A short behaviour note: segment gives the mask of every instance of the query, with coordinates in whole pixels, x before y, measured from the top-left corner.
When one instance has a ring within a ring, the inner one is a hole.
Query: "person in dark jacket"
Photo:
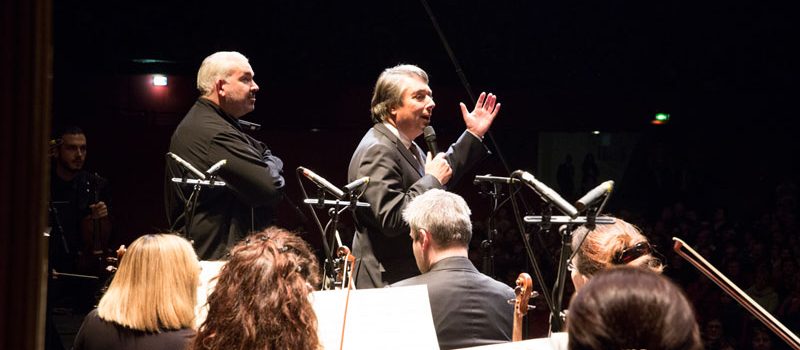
[[[172,228],[184,233],[192,241],[201,260],[218,260],[224,258],[230,249],[250,232],[270,226],[274,217],[274,208],[281,198],[284,181],[282,174],[283,163],[265,144],[244,133],[238,122],[239,118],[253,110],[259,88],[254,79],[254,73],[246,57],[237,52],[217,52],[206,58],[198,71],[197,86],[201,96],[180,123],[172,136],[169,151],[202,172],[223,160],[227,162],[214,173],[217,179],[225,182],[225,186],[202,187],[197,198],[190,198],[193,186],[171,182],[173,177],[196,176],[186,171],[185,166],[168,157],[166,169],[165,202],[169,222]]]
[[[183,238],[172,233],[142,235],[132,243],[123,256],[115,276],[96,308],[87,315],[74,341],[73,350],[102,350],[109,349],[132,350],[150,350],[185,349],[194,337],[195,306],[197,299],[197,287],[199,283],[200,265],[190,243]]]
[[[362,198],[370,207],[357,209],[354,214],[356,232],[353,242],[353,253],[357,258],[355,283],[358,289],[381,287],[418,274],[409,246],[408,227],[402,219],[402,212],[408,202],[416,196],[430,189],[454,185],[472,167],[490,153],[481,141],[501,108],[495,95],[481,93],[473,110],[469,112],[462,102],[461,110],[466,129],[455,143],[445,152],[425,155],[413,140],[423,134],[423,128],[429,125],[435,105],[426,72],[417,66],[404,64],[386,69],[378,78],[371,104],[373,126],[363,137],[353,154],[348,169],[348,181],[369,176],[370,181]]]
[[[421,275],[395,283],[392,287],[427,284],[432,314],[440,348],[447,349],[470,347],[511,341],[514,307],[507,302],[516,298],[512,288],[479,272],[468,258],[468,247],[472,232],[469,208],[463,198],[455,194],[438,189],[433,189],[418,196],[408,204],[403,213],[404,218],[411,228],[412,250]]]

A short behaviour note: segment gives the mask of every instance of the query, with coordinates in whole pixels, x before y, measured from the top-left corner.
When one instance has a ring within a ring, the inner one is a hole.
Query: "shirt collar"
[[[212,101],[206,98],[201,96],[198,100],[198,102],[209,107],[214,110],[234,127],[238,130],[242,131],[241,127],[238,122],[238,119],[232,116],[223,110],[221,106],[218,105]]]
[[[396,136],[401,142],[405,147],[406,149],[410,148],[412,144],[412,140],[410,140],[402,134],[399,131],[395,126],[386,121],[383,121],[382,124]]]

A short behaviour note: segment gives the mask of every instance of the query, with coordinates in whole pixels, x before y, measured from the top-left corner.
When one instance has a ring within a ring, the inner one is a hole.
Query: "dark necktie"
[[[415,165],[419,173],[423,176],[425,172],[422,164],[422,160],[420,158],[420,154],[418,150],[416,144],[412,143],[409,148],[409,150],[414,157],[417,161]]]

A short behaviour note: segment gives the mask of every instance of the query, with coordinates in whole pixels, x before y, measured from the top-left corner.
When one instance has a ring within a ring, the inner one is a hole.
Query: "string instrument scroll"
[[[516,281],[516,287],[514,291],[516,295],[515,299],[512,337],[512,341],[522,341],[522,332],[523,318],[527,313],[529,309],[529,301],[533,293],[532,288],[532,280],[529,274],[522,272],[518,277]]]

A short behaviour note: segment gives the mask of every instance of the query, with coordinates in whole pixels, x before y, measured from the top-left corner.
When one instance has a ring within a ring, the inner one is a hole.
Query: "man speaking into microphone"
[[[192,192],[192,185],[176,184],[171,181],[171,177],[181,177],[186,166],[172,159],[167,160],[165,191],[165,204],[170,225],[188,236],[201,260],[218,260],[224,258],[230,248],[246,236],[248,232],[266,227],[272,222],[275,206],[282,196],[281,190],[284,185],[282,174],[283,161],[273,155],[266,145],[244,133],[238,119],[254,110],[255,96],[259,89],[254,79],[254,72],[246,57],[237,52],[217,52],[207,57],[200,66],[197,78],[197,87],[201,95],[180,123],[172,136],[169,151],[193,167],[207,173],[213,173],[227,185],[201,188],[194,208],[186,209],[187,200]]]
[[[463,119],[467,129],[445,153],[423,153],[414,141],[431,122],[432,112],[435,106],[426,72],[414,65],[400,65],[384,70],[377,80],[371,103],[372,128],[363,137],[352,156],[348,170],[348,181],[369,176],[370,182],[362,199],[370,204],[370,208],[358,208],[354,214],[356,229],[353,245],[353,253],[358,259],[356,267],[356,288],[381,287],[419,274],[413,255],[409,229],[402,216],[403,211],[410,200],[429,189],[442,188],[449,183],[454,183],[474,165],[490,153],[481,141],[501,108],[494,94],[481,93],[474,109],[470,113],[464,103],[460,104]],[[428,142],[434,141],[429,132],[425,137]]]

